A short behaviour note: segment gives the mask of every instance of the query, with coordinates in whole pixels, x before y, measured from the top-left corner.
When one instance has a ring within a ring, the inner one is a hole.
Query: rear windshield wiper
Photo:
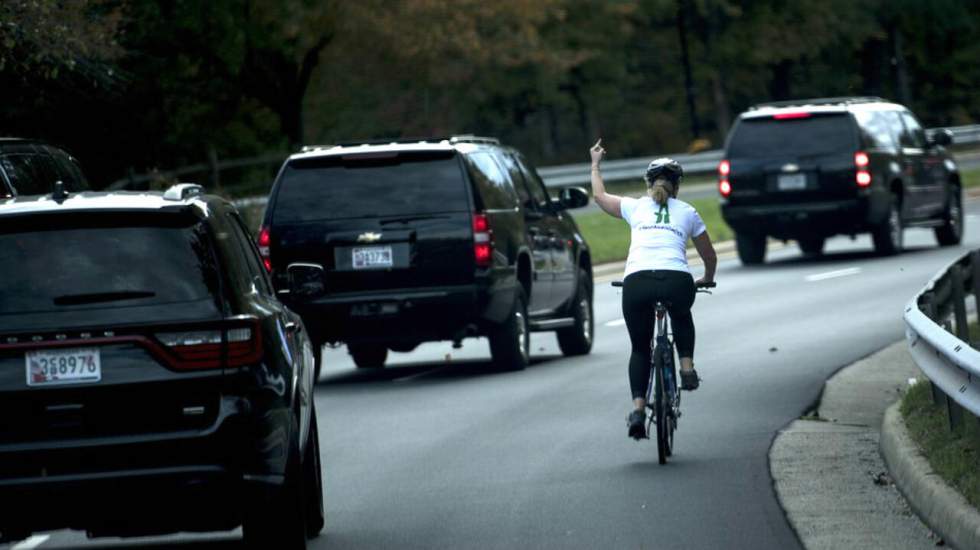
[[[406,222],[425,220],[446,218],[448,216],[442,215],[432,214],[434,215],[421,215],[398,217],[386,219],[380,222],[382,225],[390,223],[408,223]]]
[[[91,293],[59,296],[54,298],[54,305],[65,306],[127,300],[154,297],[157,293],[150,291],[116,291],[112,292]]]

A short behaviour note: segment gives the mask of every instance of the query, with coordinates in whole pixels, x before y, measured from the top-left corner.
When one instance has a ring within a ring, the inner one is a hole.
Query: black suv
[[[76,159],[61,149],[38,141],[16,138],[0,138],[0,199],[21,195],[38,195],[52,193],[55,181],[61,181],[66,191],[75,192],[88,190],[89,186]]]
[[[758,105],[739,116],[727,139],[724,158],[718,168],[723,218],[735,231],[738,254],[743,264],[758,264],[764,260],[767,237],[796,240],[805,254],[820,254],[828,236],[870,232],[878,254],[893,254],[903,249],[903,227],[934,227],[937,240],[943,247],[961,242],[963,217],[961,184],[958,169],[945,148],[953,139],[947,129],[928,135],[907,108],[872,96],[799,100]]]
[[[183,531],[226,530],[243,523],[246,542],[258,548],[300,547],[323,527],[318,437],[313,399],[313,349],[300,318],[277,301],[252,239],[232,205],[220,198],[200,195],[200,187],[183,183],[163,193],[89,193],[15,198],[0,202],[0,263],[5,269],[0,291],[0,519],[0,540],[17,540],[37,531],[67,528],[86,530],[90,536],[128,536]]]
[[[589,198],[582,188],[564,188],[557,199],[551,199],[540,177],[518,151],[501,145],[496,139],[461,135],[453,138],[311,147],[287,159],[274,184],[257,242],[283,300],[302,316],[317,344],[345,342],[358,367],[382,367],[389,351],[410,351],[424,341],[451,340],[457,345],[467,336],[488,336],[494,362],[503,369],[522,369],[529,360],[529,331],[556,331],[561,349],[567,355],[588,354],[593,343],[592,268],[588,246],[566,209],[587,205]],[[289,284],[306,289],[299,295]]]

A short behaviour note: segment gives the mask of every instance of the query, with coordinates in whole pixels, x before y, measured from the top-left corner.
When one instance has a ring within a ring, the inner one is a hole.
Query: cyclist
[[[656,301],[667,305],[681,367],[680,373],[682,389],[692,391],[699,387],[699,378],[693,364],[695,329],[690,309],[695,299],[696,287],[687,262],[686,250],[687,240],[692,239],[704,265],[704,275],[697,283],[713,283],[718,258],[704,224],[696,209],[689,204],[676,199],[683,173],[682,165],[669,158],[657,158],[649,164],[644,177],[647,187],[647,196],[638,199],[606,193],[599,165],[605,153],[600,140],[590,150],[592,162],[591,181],[594,199],[602,210],[612,216],[624,219],[631,227],[631,242],[624,275],[622,307],[632,346],[629,364],[629,377],[634,409],[628,416],[629,436],[638,439],[645,437],[646,397],[651,371],[651,341],[654,329],[654,312]]]

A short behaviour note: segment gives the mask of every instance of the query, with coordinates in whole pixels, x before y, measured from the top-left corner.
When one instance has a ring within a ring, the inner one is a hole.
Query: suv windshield
[[[462,168],[454,153],[382,153],[370,155],[356,155],[297,160],[289,163],[283,170],[275,203],[274,221],[284,223],[332,219],[434,214],[469,210],[469,201]]]
[[[208,300],[217,303],[218,276],[207,233],[199,223],[186,218],[142,221],[112,219],[105,214],[98,214],[98,222],[91,216],[53,222],[45,216],[0,225],[0,265],[4,265],[4,276],[0,288],[0,314],[4,315],[95,308],[158,305]]]
[[[854,122],[848,114],[841,114],[813,116],[805,118],[795,118],[779,120],[770,117],[741,120],[729,143],[728,156],[743,158],[770,157],[777,155],[798,156],[810,156],[849,152],[853,153],[857,148],[857,138]]]

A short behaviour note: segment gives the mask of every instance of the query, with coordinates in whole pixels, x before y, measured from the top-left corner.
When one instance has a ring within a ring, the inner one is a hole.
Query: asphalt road
[[[792,245],[773,252],[764,267],[745,268],[732,258],[721,261],[715,295],[699,297],[694,309],[698,332],[696,364],[704,380],[699,391],[685,395],[674,457],[666,467],[657,464],[655,442],[634,442],[626,437],[625,415],[630,407],[626,371],[629,344],[621,316],[619,291],[604,282],[596,285],[597,344],[589,357],[563,359],[551,334],[533,335],[534,363],[525,371],[499,374],[491,368],[486,341],[468,340],[459,351],[447,344],[426,344],[410,354],[393,354],[385,370],[358,372],[343,349],[329,350],[317,395],[328,519],[326,532],[310,544],[314,548],[792,548],[800,546],[775,498],[766,457],[775,433],[815,402],[825,380],[836,370],[903,337],[902,309],[914,293],[947,262],[968,248],[980,246],[980,202],[967,202],[967,236],[962,247],[938,249],[930,229],[906,231],[907,253],[891,258],[873,257],[869,238],[831,240],[823,258],[805,260]],[[40,536],[21,548],[162,546],[180,548],[239,548],[238,532],[195,537],[86,541],[81,533],[58,532]]]

